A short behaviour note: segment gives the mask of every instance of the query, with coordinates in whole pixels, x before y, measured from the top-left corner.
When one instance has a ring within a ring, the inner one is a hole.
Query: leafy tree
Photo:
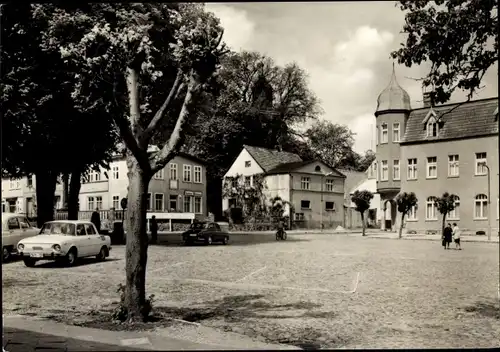
[[[358,171],[363,172],[367,170],[376,158],[375,152],[371,150],[367,150],[364,156],[358,154],[358,156],[354,166],[356,167],[356,171]]]
[[[360,190],[356,190],[353,194],[351,198],[351,201],[355,203],[356,207],[356,211],[360,212],[362,223],[362,235],[365,236],[365,232],[366,226],[364,218],[364,214],[370,207],[370,203],[374,196],[370,191],[364,190],[358,191]]]
[[[437,103],[443,103],[449,100],[451,95],[456,88],[467,91],[469,100],[480,87],[480,83],[488,69],[498,61],[498,2],[493,0],[448,0],[424,1],[402,0],[399,5],[402,11],[406,11],[403,33],[407,34],[407,39],[400,49],[391,54],[393,58],[397,58],[399,63],[403,63],[408,67],[419,65],[425,61],[430,61],[431,69],[422,82],[425,87],[432,85],[436,88],[432,98]]]
[[[444,192],[443,195],[435,200],[435,204],[438,210],[442,216],[442,233],[444,236],[444,231],[445,227],[446,217],[449,213],[455,209],[456,202],[457,196],[453,194],[449,194],[448,192]]]
[[[402,236],[402,232],[404,224],[404,219],[406,215],[412,211],[412,209],[416,209],[418,205],[418,200],[414,192],[408,193],[404,192],[399,194],[396,198],[397,209],[401,214],[401,223],[399,233],[399,238],[403,237]]]
[[[47,50],[58,47],[62,57],[78,68],[72,96],[80,110],[89,113],[105,111],[111,116],[118,127],[120,138],[124,142],[129,181],[128,195],[126,257],[126,282],[124,300],[128,322],[147,319],[150,305],[146,300],[145,283],[148,238],[146,232],[146,215],[147,189],[152,176],[178,154],[184,141],[186,124],[195,119],[196,115],[189,112],[219,64],[219,60],[225,50],[221,44],[223,31],[217,18],[204,10],[203,4],[143,3],[94,3],[57,9],[45,34]],[[157,152],[148,153],[148,146],[161,124],[171,128],[170,136]]]

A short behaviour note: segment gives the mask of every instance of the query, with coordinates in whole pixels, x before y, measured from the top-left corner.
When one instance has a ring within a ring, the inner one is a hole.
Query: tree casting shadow
[[[473,305],[463,308],[466,312],[473,313],[484,317],[488,317],[498,319],[500,319],[500,310],[499,303],[497,302],[492,301],[490,302],[477,302]]]

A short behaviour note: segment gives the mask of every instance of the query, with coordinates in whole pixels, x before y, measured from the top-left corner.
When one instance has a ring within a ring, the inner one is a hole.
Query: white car
[[[109,236],[98,234],[94,224],[88,221],[83,221],[60,220],[45,223],[40,231],[39,235],[22,240],[18,243],[17,248],[19,254],[27,267],[33,267],[38,260],[64,260],[70,266],[75,264],[79,258],[93,256],[102,261],[108,257],[111,249],[111,241]]]
[[[40,229],[32,226],[25,215],[12,213],[2,213],[2,238],[3,262],[8,261],[13,253],[17,253],[16,247],[17,243],[25,238],[34,236],[39,233]]]

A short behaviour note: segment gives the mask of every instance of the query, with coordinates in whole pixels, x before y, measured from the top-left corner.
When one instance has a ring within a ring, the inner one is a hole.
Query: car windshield
[[[47,235],[62,235],[75,236],[75,224],[71,223],[58,223],[50,222],[44,224],[40,232],[40,234]]]
[[[190,227],[190,229],[198,230],[207,228],[207,223],[192,223]]]

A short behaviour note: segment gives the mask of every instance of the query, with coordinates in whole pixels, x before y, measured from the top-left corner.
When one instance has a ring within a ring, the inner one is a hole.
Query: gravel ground
[[[153,246],[149,248],[147,294],[155,294],[154,311],[160,316],[198,322],[204,326],[244,335],[260,341],[293,345],[305,348],[430,348],[497,347],[500,336],[500,325],[497,294],[498,276],[498,247],[492,244],[467,243],[463,251],[443,250],[439,243],[431,241],[400,241],[341,236],[291,235],[288,242],[264,241],[223,246]],[[109,312],[118,301],[117,286],[124,281],[124,247],[114,246],[110,260],[103,263],[87,260],[80,266],[67,268],[42,263],[31,269],[18,262],[3,264],[3,314],[37,314],[81,324],[92,317],[88,311]],[[165,324],[164,333],[175,333],[179,327]]]

